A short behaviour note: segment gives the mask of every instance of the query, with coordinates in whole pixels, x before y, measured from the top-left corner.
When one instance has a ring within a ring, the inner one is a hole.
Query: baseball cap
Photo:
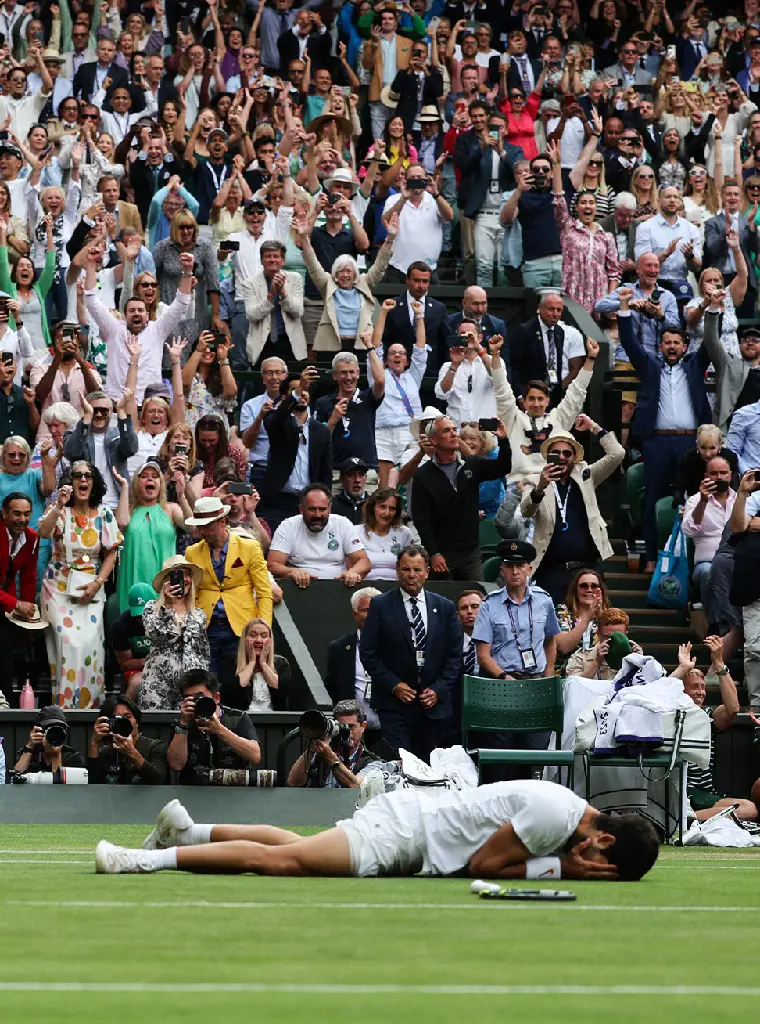
[[[151,585],[146,582],[139,582],[132,585],[128,593],[128,608],[131,616],[136,617],[141,616],[148,601],[155,600],[157,596]]]
[[[367,472],[369,467],[365,461],[358,457],[350,457],[342,462],[338,467],[338,471],[341,475],[355,471]]]

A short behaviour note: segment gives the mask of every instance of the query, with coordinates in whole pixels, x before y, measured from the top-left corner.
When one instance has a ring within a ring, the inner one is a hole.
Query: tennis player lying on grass
[[[307,837],[267,825],[196,825],[178,800],[169,802],[158,815],[156,826],[144,842],[142,850],[125,849],[101,840],[96,851],[96,870],[101,873],[149,873],[165,869],[204,873],[248,873],[297,876],[468,875],[484,878],[639,880],[653,865],[659,852],[659,839],[652,825],[637,815],[609,816],[598,811],[565,787],[542,781],[498,782],[462,792],[452,791],[433,798],[411,788],[380,795],[333,828]]]

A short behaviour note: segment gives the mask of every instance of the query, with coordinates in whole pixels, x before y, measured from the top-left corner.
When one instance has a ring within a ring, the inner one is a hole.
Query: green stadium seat
[[[483,558],[490,558],[496,554],[496,546],[502,539],[497,530],[493,519],[481,519],[479,527],[479,545]]]
[[[658,549],[662,550],[670,535],[677,516],[677,510],[673,509],[672,504],[672,497],[668,496],[658,500],[656,504],[655,511]]]
[[[563,685],[560,676],[525,680],[501,680],[465,675],[463,682],[462,727],[464,748],[477,757],[479,775],[481,764],[555,765],[568,768],[571,789],[573,782],[574,756],[572,751],[521,750],[477,748],[470,750],[470,733],[502,731],[529,733],[553,731],[561,736],[563,721]]]
[[[501,559],[497,556],[493,556],[485,560],[483,567],[483,578],[485,582],[496,583],[500,581],[500,573]]]
[[[644,462],[634,463],[627,471],[625,480],[626,500],[623,509],[628,513],[631,526],[636,532],[640,532],[643,520],[644,490]]]

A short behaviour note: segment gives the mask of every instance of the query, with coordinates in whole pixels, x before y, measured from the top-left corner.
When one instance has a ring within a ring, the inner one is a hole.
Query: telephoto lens
[[[64,745],[67,739],[68,731],[65,725],[61,724],[53,724],[46,729],[44,733],[45,739],[50,746],[55,747],[59,747]]]
[[[117,735],[125,738],[131,735],[133,727],[131,721],[126,717],[122,715],[116,715],[109,719],[109,733]]]
[[[273,770],[220,769],[211,769],[208,773],[208,781],[210,785],[221,786],[248,786],[262,788],[273,788],[277,783],[277,772]]]
[[[207,720],[213,718],[216,711],[216,703],[213,698],[203,695],[195,697],[195,718]]]

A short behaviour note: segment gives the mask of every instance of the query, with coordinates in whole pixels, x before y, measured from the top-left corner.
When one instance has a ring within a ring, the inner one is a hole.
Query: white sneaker
[[[141,850],[120,847],[103,840],[97,846],[95,856],[97,873],[113,874],[130,873],[151,873],[157,870],[155,859]]]
[[[183,840],[181,833],[190,828],[194,823],[192,818],[178,799],[174,799],[162,808],[157,817],[156,825],[149,835],[144,840],[142,845],[145,850],[165,849],[177,846],[187,845]]]

